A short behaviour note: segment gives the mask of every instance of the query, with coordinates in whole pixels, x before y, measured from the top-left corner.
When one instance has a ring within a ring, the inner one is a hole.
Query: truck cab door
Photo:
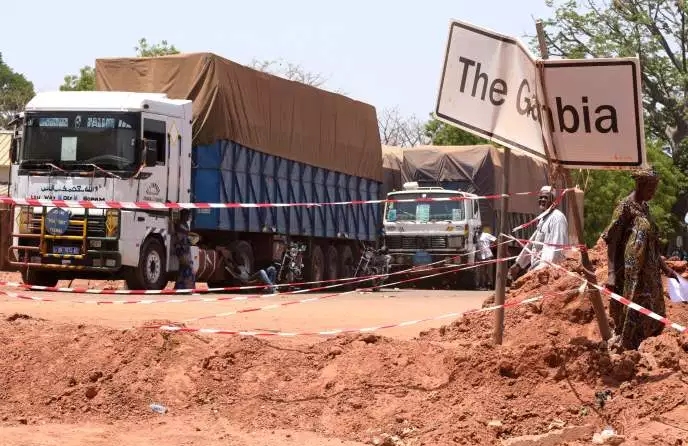
[[[144,150],[144,157],[143,161],[145,162],[146,152],[150,152],[150,149],[154,147],[156,155],[153,163],[148,163],[142,168],[139,187],[136,192],[136,201],[164,202],[167,189],[167,171],[169,147],[168,128],[167,117],[150,114],[144,114],[143,119],[143,137],[147,142],[148,148]]]

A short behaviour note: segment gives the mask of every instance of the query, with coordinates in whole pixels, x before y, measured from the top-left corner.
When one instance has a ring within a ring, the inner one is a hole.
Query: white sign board
[[[546,156],[546,144],[556,150],[555,161],[569,168],[631,168],[646,165],[639,62],[634,58],[537,61],[519,40],[455,20],[451,25],[435,114],[438,119],[500,144],[542,157]],[[549,100],[544,101],[543,84]]]
[[[559,162],[566,167],[599,168],[633,168],[646,164],[646,157],[640,66],[638,59],[632,58],[611,59],[545,60],[544,80],[551,117],[549,121],[552,141],[558,153]]]

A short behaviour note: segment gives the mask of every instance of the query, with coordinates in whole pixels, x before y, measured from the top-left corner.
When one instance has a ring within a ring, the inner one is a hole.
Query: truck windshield
[[[140,114],[119,112],[42,112],[27,114],[21,154],[21,167],[40,168],[47,165],[55,165],[64,170],[82,170],[89,166],[94,169],[98,168],[110,171],[124,171],[133,170],[136,166],[136,141],[140,134]]]
[[[466,218],[467,199],[460,201],[417,202],[391,202],[387,204],[386,219],[390,222],[402,221],[425,222],[450,220],[448,221],[460,221]],[[447,198],[459,195],[426,193],[410,194],[406,193],[404,194],[395,194],[389,195],[388,199],[393,199],[406,200],[424,198]]]

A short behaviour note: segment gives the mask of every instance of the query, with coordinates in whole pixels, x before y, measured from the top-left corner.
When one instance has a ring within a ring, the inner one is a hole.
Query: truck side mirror
[[[11,163],[16,163],[17,159],[18,151],[18,139],[14,137],[13,137],[10,144],[10,159]]]
[[[144,158],[146,166],[155,166],[157,163],[157,146],[156,141],[152,140],[144,140]]]

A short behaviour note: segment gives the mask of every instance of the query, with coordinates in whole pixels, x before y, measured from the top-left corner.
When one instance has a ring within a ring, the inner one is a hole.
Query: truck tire
[[[129,290],[160,290],[164,288],[167,283],[166,258],[164,245],[156,237],[149,237],[143,244],[140,253],[138,267],[129,269],[126,275],[126,283]]]
[[[334,280],[339,278],[338,275],[340,267],[339,262],[339,254],[335,246],[329,244],[326,249],[325,264],[325,278],[328,280]]]
[[[309,258],[308,264],[307,275],[306,280],[312,282],[322,282],[325,276],[325,259],[324,254],[322,249],[319,245],[313,244],[311,252]],[[323,284],[319,283],[313,285],[317,286],[321,286]]]
[[[52,271],[40,270],[33,270],[29,269],[21,272],[22,279],[24,283],[28,285],[50,287],[55,287],[58,282],[58,277],[56,273]]]
[[[475,268],[474,268],[459,272],[458,277],[457,283],[460,289],[474,291],[478,289],[478,273]]]
[[[241,266],[247,269],[249,275],[255,273],[255,264],[254,255],[251,244],[242,240],[233,241],[229,246],[230,251],[231,250],[233,259],[237,263],[237,267]]]
[[[341,278],[352,278],[354,273],[354,262],[353,251],[349,245],[345,245],[340,247],[339,257],[340,259],[340,270],[339,270]]]

